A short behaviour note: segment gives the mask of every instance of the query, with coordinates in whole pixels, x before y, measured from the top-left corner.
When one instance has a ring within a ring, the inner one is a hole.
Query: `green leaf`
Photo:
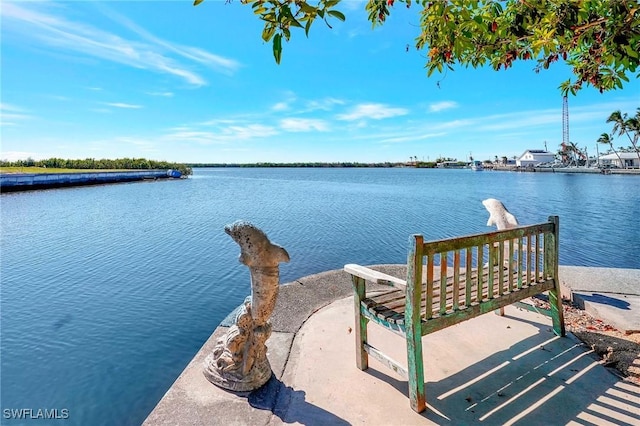
[[[276,18],[275,14],[272,12],[270,12],[259,17],[261,19],[267,22],[275,22],[275,18]]]
[[[310,26],[311,28],[312,20],[310,20],[312,19],[308,20],[305,26],[305,35],[308,37]]]
[[[287,20],[287,23],[291,26],[300,28],[304,28],[303,27],[295,18],[291,17],[291,18]]]
[[[262,33],[262,37],[265,42],[268,42],[273,36],[277,27],[270,25],[269,26],[265,26],[265,27]]]
[[[632,57],[637,59],[639,56],[638,52],[630,46],[626,44],[625,49],[627,54]]]
[[[335,10],[330,10],[329,9],[328,14],[344,22],[345,20],[345,16],[342,12]]]
[[[196,6],[203,2],[205,0],[194,0],[194,1],[193,5]]]
[[[314,7],[311,6],[305,2],[304,2],[300,4],[300,10],[301,10],[306,14],[314,14],[316,13],[318,9]]]
[[[281,59],[282,49],[281,41],[282,37],[281,34],[276,34],[273,39],[273,53],[275,60],[277,64],[280,64]]]

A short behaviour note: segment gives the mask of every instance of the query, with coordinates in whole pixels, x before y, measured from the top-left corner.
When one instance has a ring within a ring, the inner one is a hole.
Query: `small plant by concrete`
[[[271,334],[271,325],[269,320],[274,309],[279,287],[279,262],[289,262],[290,258],[286,250],[279,245],[271,243],[265,233],[250,223],[242,221],[237,221],[225,227],[225,231],[241,247],[240,262],[249,267],[251,276],[251,286],[252,292],[249,300],[245,303],[236,316],[235,323],[218,342],[212,353],[204,361],[204,374],[210,382],[224,389],[239,392],[251,391],[259,388],[268,381],[272,373],[266,354],[267,350],[266,341]]]

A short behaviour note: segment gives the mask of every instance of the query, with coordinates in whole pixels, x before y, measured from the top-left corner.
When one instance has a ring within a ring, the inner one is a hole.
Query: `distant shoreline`
[[[303,162],[289,163],[279,163],[265,162],[263,163],[185,163],[188,167],[197,168],[387,168],[410,167],[417,167],[413,165],[409,166],[404,163],[391,162],[375,163],[341,162],[329,163],[317,162],[301,163]],[[437,163],[424,163],[425,165],[419,167],[430,168],[435,168]]]
[[[411,163],[186,163],[187,166],[193,168],[422,168],[452,170],[469,169],[469,167],[462,165],[458,167],[437,167],[437,163],[419,163],[415,164]],[[607,175],[612,174],[640,175],[640,169],[616,169],[573,167],[531,167],[501,166],[492,164],[490,165],[485,165],[485,171],[522,172],[555,173],[603,174]]]

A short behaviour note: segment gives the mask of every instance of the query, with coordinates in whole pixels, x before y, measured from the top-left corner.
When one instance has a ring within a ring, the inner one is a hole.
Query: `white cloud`
[[[386,138],[379,141],[381,143],[395,143],[410,142],[428,139],[431,138],[439,137],[443,136],[447,134],[446,132],[441,132],[437,133],[420,134],[395,137]]]
[[[162,137],[163,140],[171,141],[194,142],[205,145],[216,144],[224,144],[268,137],[273,136],[278,134],[277,129],[271,126],[267,126],[260,124],[248,124],[246,125],[235,125],[217,126],[212,130],[203,130],[196,128],[184,126],[171,129],[171,132]]]
[[[267,126],[259,124],[252,124],[244,126],[230,126],[223,130],[226,137],[227,136],[238,139],[243,139],[260,138],[272,136],[277,135],[278,131],[272,126]]]
[[[219,72],[229,75],[233,74],[240,67],[240,63],[238,61],[213,54],[199,48],[180,45],[175,45],[167,43],[163,43],[163,45],[178,54],[184,57],[211,67]]]
[[[478,121],[484,121],[484,117],[478,120],[474,119],[460,119],[444,122],[434,124],[429,126],[430,130],[449,129],[460,129],[474,125]]]
[[[104,7],[100,8],[105,14],[142,37],[153,43],[166,48],[181,56],[208,66],[222,73],[230,75],[240,67],[240,63],[235,60],[223,57],[219,55],[213,54],[203,49],[197,47],[175,44],[159,38],[155,36],[135,23],[131,20]]]
[[[167,91],[163,92],[147,92],[145,93],[151,96],[168,97],[173,97],[174,95],[174,93],[172,92]]]
[[[241,123],[241,121],[236,119],[213,119],[199,123],[198,124],[198,125],[207,126],[213,126],[228,125],[232,124]]]
[[[141,105],[131,104],[119,102],[111,102],[113,103],[106,102],[102,103],[104,104],[113,107],[127,109],[138,109],[143,108]]]
[[[368,0],[352,0],[348,1],[344,1],[344,6],[345,10],[355,10],[364,11],[366,2]],[[342,6],[343,5],[341,2],[340,6]]]
[[[295,93],[291,91],[287,90],[288,91],[284,91],[284,100],[276,103],[271,107],[271,111],[278,112],[290,110],[292,105],[297,101],[297,97]]]
[[[140,149],[145,151],[152,152],[156,151],[154,144],[151,140],[143,138],[126,136],[116,137],[114,141],[118,142],[133,145]]]
[[[438,112],[449,109],[455,108],[459,107],[457,103],[453,101],[440,101],[442,102],[433,103],[429,105],[429,111],[434,112]]]
[[[21,121],[30,119],[33,117],[24,113],[28,112],[17,106],[5,103],[0,103],[0,127],[15,126]]]
[[[4,112],[3,113],[7,111],[14,112],[23,112],[25,111],[21,108],[11,104],[4,103],[0,103],[0,111]]]
[[[19,151],[8,151],[0,153],[0,157],[2,160],[9,161],[14,162],[12,161],[25,160],[31,158],[35,160],[39,160],[43,157],[37,155],[36,153]]]
[[[409,110],[404,108],[390,107],[384,104],[372,103],[358,105],[351,110],[351,112],[345,114],[341,114],[336,117],[340,120],[353,121],[361,119],[375,119],[377,120],[396,116],[400,116],[408,114]]]
[[[330,111],[333,107],[337,105],[341,105],[345,104],[345,101],[336,98],[328,97],[323,99],[318,100],[314,100],[307,102],[306,106],[308,111],[322,110],[326,111]]]
[[[276,112],[280,111],[284,111],[289,109],[289,106],[287,102],[279,102],[275,104],[271,107],[272,112],[273,111],[277,111]]]
[[[3,31],[12,31],[24,38],[35,40],[44,45],[69,52],[73,52],[159,73],[169,74],[180,78],[192,85],[201,86],[206,84],[206,80],[189,66],[180,62],[179,58],[206,65],[221,73],[232,74],[240,66],[237,61],[212,54],[196,47],[173,44],[158,38],[133,24],[138,34],[146,40],[130,40],[92,26],[70,21],[62,17],[41,12],[41,9],[31,8],[24,3],[19,4],[8,2],[2,4]],[[41,3],[35,3],[39,8]]]
[[[280,121],[280,126],[283,130],[291,132],[298,132],[321,131],[328,131],[329,129],[328,124],[324,120],[316,119],[294,118],[287,118]]]

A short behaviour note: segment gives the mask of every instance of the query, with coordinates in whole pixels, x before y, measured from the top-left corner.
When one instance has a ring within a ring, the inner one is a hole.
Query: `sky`
[[[562,98],[558,85],[572,74],[563,62],[536,74],[533,61],[519,63],[507,71],[455,67],[455,71],[426,77],[425,52],[413,48],[418,31],[419,8],[396,5],[384,26],[371,29],[362,0],[344,0],[337,9],[346,13],[347,21],[331,21],[332,28],[317,20],[307,39],[302,31],[293,31],[291,41],[284,43],[281,65],[274,62],[271,45],[261,40],[262,24],[249,7],[236,1],[207,0],[195,8],[190,1],[49,1],[41,2],[2,0],[0,7],[0,159],[89,158],[113,158],[130,157],[190,163],[323,162],[402,162],[414,157],[428,162],[445,156],[461,160],[519,156],[527,149],[557,150],[562,140]],[[640,82],[634,75],[624,88],[602,94],[590,87],[569,98],[570,140],[594,155],[598,137],[613,127],[605,120],[614,109],[631,114],[640,106]],[[614,146],[627,146],[625,139],[617,137]]]

